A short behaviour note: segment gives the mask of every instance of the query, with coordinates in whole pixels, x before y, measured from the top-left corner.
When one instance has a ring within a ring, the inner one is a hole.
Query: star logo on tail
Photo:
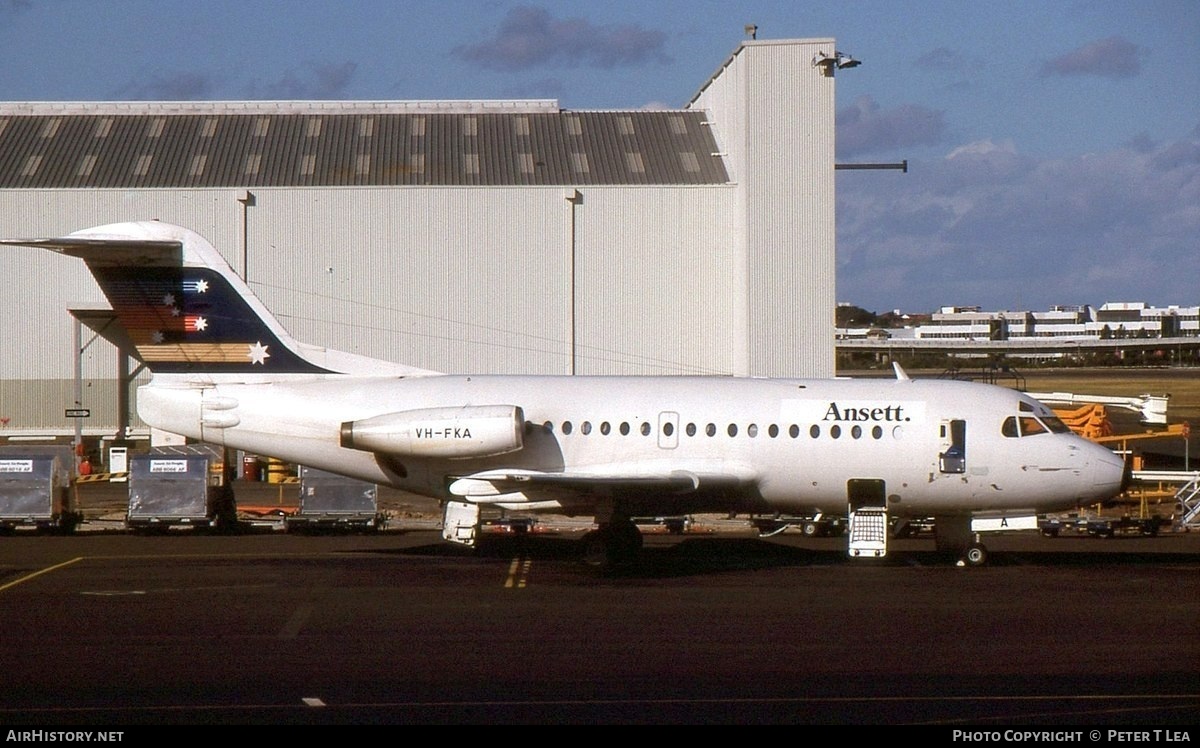
[[[268,346],[262,344],[259,340],[248,347],[248,354],[251,364],[260,364],[265,365],[265,361],[270,355],[267,351]]]

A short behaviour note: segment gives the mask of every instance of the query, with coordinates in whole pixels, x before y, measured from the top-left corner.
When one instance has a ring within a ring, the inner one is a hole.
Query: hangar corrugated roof
[[[201,102],[190,104],[0,104],[0,188],[161,188],[351,186],[479,186],[725,184],[729,178],[705,116],[702,111],[570,111],[548,106],[450,106],[356,102],[240,102]]]

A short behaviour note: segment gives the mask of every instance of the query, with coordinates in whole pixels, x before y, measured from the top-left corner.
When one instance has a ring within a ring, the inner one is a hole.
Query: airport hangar
[[[835,45],[832,39],[744,40],[682,109],[655,111],[571,111],[552,101],[374,101],[0,103],[0,237],[56,237],[93,225],[152,218],[193,228],[212,242],[296,338],[320,345],[445,372],[565,374],[675,374],[826,377],[834,375],[835,169],[834,159]],[[50,437],[94,440],[149,439],[149,430],[136,418],[134,386],[146,373],[103,337],[107,304],[82,262],[33,248],[0,247],[0,322],[6,354],[0,358],[0,443]]]

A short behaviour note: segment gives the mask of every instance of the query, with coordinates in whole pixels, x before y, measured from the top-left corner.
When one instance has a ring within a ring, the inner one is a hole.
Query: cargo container
[[[9,534],[19,528],[43,531],[72,532],[82,520],[82,513],[78,511],[71,483],[74,472],[74,458],[70,446],[62,447],[6,447],[0,451],[0,533]]]
[[[155,448],[151,453],[131,456],[129,470],[129,502],[126,523],[131,530],[144,532],[163,531],[173,528],[187,528],[231,530],[237,527],[236,504],[219,449],[197,445]]]
[[[385,516],[378,511],[378,486],[374,484],[305,466],[301,466],[299,471],[300,485],[299,507],[297,512],[285,518],[286,528],[289,532],[320,531],[378,531],[385,523]]]

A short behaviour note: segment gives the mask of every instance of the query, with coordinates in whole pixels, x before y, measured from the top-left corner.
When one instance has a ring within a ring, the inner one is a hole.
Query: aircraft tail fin
[[[304,344],[292,337],[208,241],[193,231],[158,221],[113,224],[86,229],[60,238],[0,240],[0,244],[33,246],[84,259],[135,349],[128,352],[141,360],[155,374],[329,374],[342,373],[411,376],[435,373],[380,360]]]

